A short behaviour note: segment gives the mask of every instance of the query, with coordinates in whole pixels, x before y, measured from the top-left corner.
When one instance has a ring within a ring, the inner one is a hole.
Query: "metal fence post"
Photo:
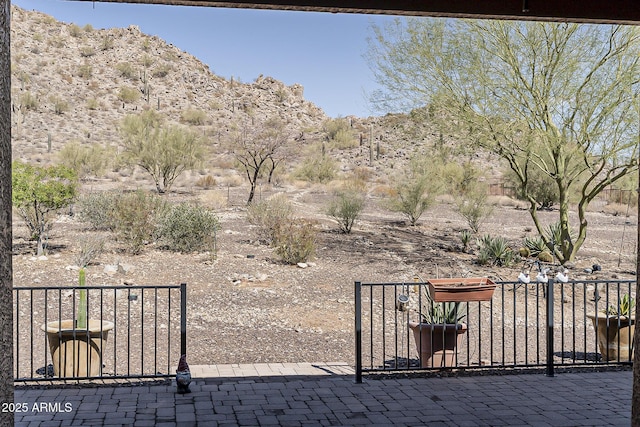
[[[186,354],[187,350],[187,320],[186,316],[187,306],[187,300],[186,283],[181,283],[180,286],[181,312],[180,324],[181,336],[181,355]]]
[[[362,383],[362,330],[361,307],[361,282],[355,282],[355,355],[356,359],[355,364],[355,383]]]
[[[547,303],[546,307],[547,327],[547,332],[546,336],[547,340],[547,345],[546,376],[550,377],[554,377],[554,290],[553,288],[554,282],[553,278],[549,278],[547,286]]]

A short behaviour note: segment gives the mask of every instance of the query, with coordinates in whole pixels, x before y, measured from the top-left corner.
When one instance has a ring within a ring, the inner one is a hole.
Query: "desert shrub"
[[[47,44],[54,47],[59,48],[64,48],[66,45],[66,39],[60,35],[56,35],[49,37],[47,40]]]
[[[278,231],[274,244],[276,254],[289,264],[295,264],[309,261],[313,256],[315,252],[317,233],[315,226],[310,222],[299,219],[298,220],[286,222]]]
[[[142,56],[141,63],[145,68],[151,67],[149,66],[153,65],[154,61],[153,57],[147,54],[145,54]]]
[[[94,144],[84,145],[74,141],[65,144],[59,153],[58,157],[61,163],[75,171],[81,179],[90,175],[98,177],[102,175],[105,169],[110,165],[115,154],[112,149],[104,147],[98,144]]]
[[[59,115],[63,114],[69,110],[69,103],[65,100],[57,96],[51,96],[49,100],[51,102],[54,113]]]
[[[436,196],[441,192],[442,184],[442,180],[440,172],[437,165],[430,161],[426,158],[413,158],[408,169],[403,171],[398,175],[394,177],[394,191],[393,195],[386,203],[390,210],[401,213],[407,218],[412,226],[414,226],[423,213],[433,205]]]
[[[370,181],[373,175],[373,173],[370,168],[360,166],[353,169],[353,179],[357,181],[362,183],[366,183]]]
[[[159,221],[164,215],[167,210],[167,204],[160,196],[139,190],[134,192],[122,194],[116,198],[113,214],[114,228],[116,239],[124,244],[127,251],[133,254],[139,254],[146,244],[153,242],[157,236],[157,230]]]
[[[83,78],[88,78],[92,77],[93,73],[92,66],[88,64],[84,64],[78,67],[77,76]]]
[[[474,233],[478,232],[480,225],[492,212],[493,208],[488,201],[488,192],[486,186],[480,183],[476,183],[469,186],[456,197],[455,206],[457,213],[465,219],[468,225]]]
[[[27,110],[35,111],[38,107],[38,103],[36,97],[30,92],[24,92],[20,98],[20,102],[21,106]]]
[[[144,38],[142,42],[142,48],[145,52],[149,51],[151,46],[150,43],[150,39],[148,38]]]
[[[467,161],[461,164],[453,162],[449,162],[443,169],[444,180],[447,184],[448,191],[454,196],[456,212],[465,220],[472,231],[477,233],[481,224],[493,211],[493,206],[489,205],[488,198],[489,193],[488,187],[483,178],[483,169],[471,161]]]
[[[412,226],[416,224],[418,220],[427,209],[432,206],[437,191],[430,191],[434,188],[427,177],[416,177],[412,179],[401,180],[396,186],[394,194],[387,204],[392,211],[402,213],[409,221]]]
[[[340,191],[335,195],[328,208],[327,214],[337,220],[340,230],[344,233],[349,234],[355,222],[364,208],[365,198],[363,194],[354,190]]]
[[[97,98],[90,98],[87,100],[86,107],[90,110],[97,110],[99,107],[99,102],[95,99]]]
[[[125,103],[131,103],[139,100],[141,96],[140,91],[135,88],[131,87],[124,86],[119,89],[118,95],[118,99]]]
[[[69,27],[69,34],[73,37],[80,37],[82,34],[82,29],[76,24],[70,24]]]
[[[165,77],[172,71],[172,67],[168,64],[162,64],[155,68],[152,72],[152,76],[155,77],[160,78]]]
[[[203,125],[206,120],[206,112],[202,110],[194,109],[189,109],[182,112],[181,117],[182,121],[189,124],[194,125]]]
[[[92,25],[90,24],[86,24],[83,28],[84,31],[88,33],[90,33],[94,31],[94,29]]]
[[[121,196],[120,192],[108,191],[106,192],[93,192],[82,195],[77,202],[77,207],[79,211],[79,216],[80,220],[88,224],[95,230],[115,230],[114,215],[114,211],[117,199]]]
[[[335,119],[330,119],[325,122],[323,126],[323,130],[326,134],[327,139],[333,148],[344,149],[355,147],[359,144],[354,137],[349,124],[345,118],[337,118]]]
[[[215,186],[216,185],[216,181],[214,177],[210,175],[206,175],[206,176],[200,178],[196,181],[195,185],[198,187],[208,189]]]
[[[104,51],[109,50],[113,48],[114,44],[113,38],[109,36],[104,36],[106,37],[103,37],[100,43],[100,50]]]
[[[181,203],[171,207],[161,220],[158,232],[158,237],[166,246],[170,250],[184,253],[202,250],[210,250],[215,251],[216,245],[215,246],[217,232],[220,227],[219,219],[214,213],[204,207],[188,203]]]
[[[79,246],[79,252],[76,254],[75,259],[76,265],[83,268],[89,265],[96,260],[97,257],[104,251],[105,241],[104,236],[93,234],[95,233],[89,233],[91,234],[81,236],[78,240]]]
[[[318,183],[326,183],[334,179],[337,172],[337,168],[333,159],[328,156],[323,156],[319,157],[308,157],[296,171],[294,176],[306,181]]]
[[[294,214],[293,206],[284,194],[277,194],[265,200],[249,205],[247,213],[247,219],[249,223],[257,227],[259,239],[268,244],[273,244],[284,225],[291,222]]]
[[[132,64],[128,62],[121,62],[116,65],[116,68],[120,74],[120,76],[130,79],[133,79],[137,77],[136,74],[135,70]]]
[[[82,57],[90,57],[94,55],[95,55],[96,51],[94,50],[96,49],[91,46],[85,46],[80,49],[80,53]]]
[[[478,249],[478,262],[482,265],[488,264],[505,267],[511,266],[516,261],[516,256],[509,246],[505,239],[501,237],[492,237],[489,235],[485,235],[477,241]]]

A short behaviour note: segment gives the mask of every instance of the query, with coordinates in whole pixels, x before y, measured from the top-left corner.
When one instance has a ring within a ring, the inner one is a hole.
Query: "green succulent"
[[[613,316],[628,317],[628,318],[632,316],[635,309],[635,299],[628,294],[624,294],[620,300],[618,306],[610,305],[605,311],[607,315]]]
[[[420,312],[423,323],[436,324],[455,324],[460,322],[466,318],[466,306],[461,302],[435,302],[430,293],[428,285],[424,284],[421,287],[422,296],[421,299],[421,308]]]

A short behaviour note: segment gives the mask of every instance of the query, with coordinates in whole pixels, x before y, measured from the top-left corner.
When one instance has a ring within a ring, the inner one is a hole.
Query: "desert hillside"
[[[189,187],[201,175],[213,174],[221,184],[239,182],[223,147],[231,126],[277,117],[288,124],[292,138],[300,145],[286,167],[290,170],[306,156],[316,156],[320,150],[315,145],[327,138],[323,126],[328,118],[321,109],[304,98],[304,88],[297,84],[287,86],[271,77],[259,76],[251,83],[227,80],[212,73],[200,60],[157,37],[145,35],[136,27],[97,30],[90,26],[62,23],[43,13],[24,10],[14,6],[12,10],[12,129],[14,158],[41,163],[57,162],[56,154],[69,142],[118,147],[121,139],[118,129],[124,117],[150,109],[158,110],[167,120],[193,128],[203,135],[210,149],[209,158],[195,178],[185,174],[177,184]],[[389,168],[401,166],[413,154],[441,136],[434,133],[420,116],[388,115],[384,117],[347,117],[350,128],[350,143],[339,147],[329,147],[329,154],[338,161],[342,173],[360,166],[368,166],[376,176],[387,177]],[[134,171],[107,171],[103,177],[125,185],[144,180],[145,176]],[[491,168],[489,175],[499,175],[499,168]]]

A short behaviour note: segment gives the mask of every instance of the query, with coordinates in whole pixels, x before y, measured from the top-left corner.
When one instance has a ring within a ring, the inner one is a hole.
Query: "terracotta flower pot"
[[[74,328],[75,321],[71,320],[49,322],[41,327],[47,334],[52,360],[54,375],[61,378],[78,377],[90,377],[100,375],[102,370],[102,354],[107,341],[108,333],[114,326],[112,322],[106,321],[88,320],[88,329],[80,329]]]
[[[456,362],[457,349],[461,344],[463,334],[467,332],[467,325],[463,323],[453,324],[431,324],[425,323],[409,322],[409,326],[413,332],[417,350],[419,354],[421,367],[454,367]]]
[[[479,277],[474,278],[454,278],[432,279],[427,280],[431,297],[436,302],[457,302],[480,301],[489,301],[492,297],[496,286],[494,282],[487,278]]]
[[[633,361],[633,342],[635,330],[635,317],[630,318],[623,316],[619,318],[616,316],[608,316],[604,313],[588,314],[588,316],[592,321],[597,334],[598,345],[604,361]]]

